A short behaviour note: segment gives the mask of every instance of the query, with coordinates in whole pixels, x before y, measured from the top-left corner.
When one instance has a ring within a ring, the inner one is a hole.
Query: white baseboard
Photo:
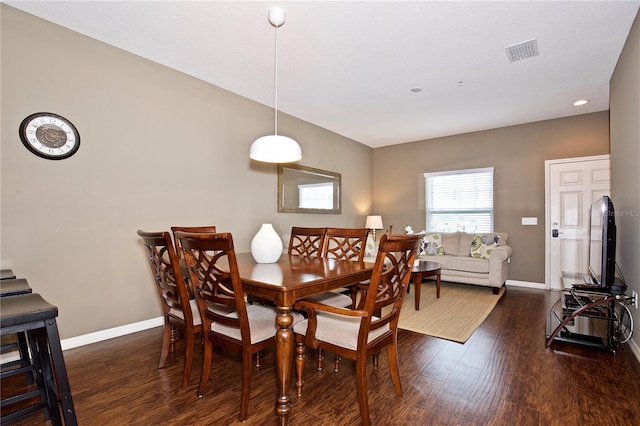
[[[539,289],[545,290],[545,284],[543,283],[530,282],[522,281],[511,280],[507,280],[505,285],[507,286],[520,287]]]
[[[62,351],[94,343],[129,334],[164,325],[164,321],[163,316],[112,328],[86,334],[61,340]]]

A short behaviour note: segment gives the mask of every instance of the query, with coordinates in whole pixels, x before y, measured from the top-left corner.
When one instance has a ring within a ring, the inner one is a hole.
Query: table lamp
[[[374,242],[376,241],[375,230],[378,229],[383,229],[383,224],[382,219],[380,215],[369,215],[366,219],[365,227],[371,229]]]

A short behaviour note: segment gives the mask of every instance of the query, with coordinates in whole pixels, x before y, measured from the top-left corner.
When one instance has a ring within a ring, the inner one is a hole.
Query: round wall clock
[[[78,151],[80,143],[80,136],[75,126],[67,119],[59,115],[51,113],[42,112],[32,114],[25,118],[20,125],[19,130],[19,136],[26,148],[34,154],[43,158],[54,160],[58,160],[68,158]]]

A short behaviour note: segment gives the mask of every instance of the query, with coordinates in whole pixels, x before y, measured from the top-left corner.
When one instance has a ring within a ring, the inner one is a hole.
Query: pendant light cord
[[[278,134],[278,47],[277,36],[278,26],[274,26],[275,28],[275,62],[274,60],[275,66],[275,111],[275,136],[279,135]]]

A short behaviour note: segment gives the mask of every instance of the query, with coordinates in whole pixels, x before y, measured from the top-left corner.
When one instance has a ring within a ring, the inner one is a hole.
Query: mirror
[[[341,213],[341,174],[328,171],[295,164],[278,164],[278,212],[307,213]]]

